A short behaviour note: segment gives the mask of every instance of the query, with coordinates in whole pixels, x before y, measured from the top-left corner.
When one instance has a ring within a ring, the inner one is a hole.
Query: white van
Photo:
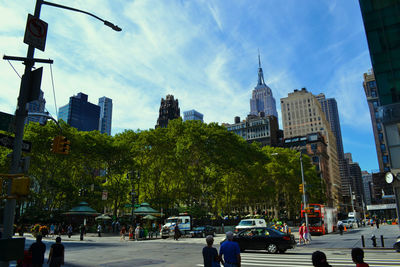
[[[247,228],[258,227],[267,227],[266,221],[263,219],[242,219],[239,224],[235,227],[235,232],[238,232],[242,230]]]

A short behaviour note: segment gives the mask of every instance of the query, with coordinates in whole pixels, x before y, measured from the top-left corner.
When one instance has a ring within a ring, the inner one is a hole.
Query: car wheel
[[[268,244],[266,249],[268,253],[275,254],[278,250],[278,249],[277,245],[276,245],[272,243],[270,244]]]

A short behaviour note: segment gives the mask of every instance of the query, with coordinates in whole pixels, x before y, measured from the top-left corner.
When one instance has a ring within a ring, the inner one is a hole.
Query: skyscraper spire
[[[258,86],[263,85],[265,85],[265,83],[263,75],[263,71],[261,67],[260,52],[258,51],[259,66],[258,75],[258,84],[257,84]]]

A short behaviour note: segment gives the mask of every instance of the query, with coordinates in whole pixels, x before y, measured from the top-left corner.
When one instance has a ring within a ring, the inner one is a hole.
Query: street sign
[[[3,146],[8,148],[13,149],[14,139],[14,137],[8,136],[9,135],[0,134],[0,146]],[[31,146],[32,146],[31,142],[27,141],[23,141],[22,146],[22,151],[26,152],[30,152],[31,150]]]
[[[45,46],[47,33],[48,24],[45,22],[34,16],[30,14],[28,14],[28,16],[26,28],[24,38],[24,43],[25,43],[38,49],[43,51],[45,50]]]
[[[13,132],[13,128],[15,117],[14,115],[2,112],[0,112],[0,130],[1,130],[9,132]]]

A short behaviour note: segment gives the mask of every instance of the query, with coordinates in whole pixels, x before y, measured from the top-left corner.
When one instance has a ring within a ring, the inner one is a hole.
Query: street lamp
[[[29,83],[31,79],[31,72],[35,61],[40,61],[34,59],[34,55],[35,47],[30,43],[27,53],[27,56],[24,60],[25,66],[24,75],[22,76],[16,112],[15,113],[15,135],[10,170],[10,174],[16,174],[21,171],[20,165],[21,151],[23,140],[24,125],[26,116],[27,116],[26,105],[29,99],[30,89]],[[4,210],[4,222],[3,220],[4,229],[2,235],[2,239],[10,239],[12,236],[15,213],[16,199],[12,198],[7,200]],[[42,4],[44,4],[83,13],[91,16],[103,22],[107,26],[116,31],[121,31],[121,28],[88,12],[77,9],[40,0],[36,0],[34,16],[35,18],[39,19]],[[12,186],[12,179],[9,179],[7,187],[7,195],[11,196]],[[9,266],[9,261],[0,261],[0,267]]]

